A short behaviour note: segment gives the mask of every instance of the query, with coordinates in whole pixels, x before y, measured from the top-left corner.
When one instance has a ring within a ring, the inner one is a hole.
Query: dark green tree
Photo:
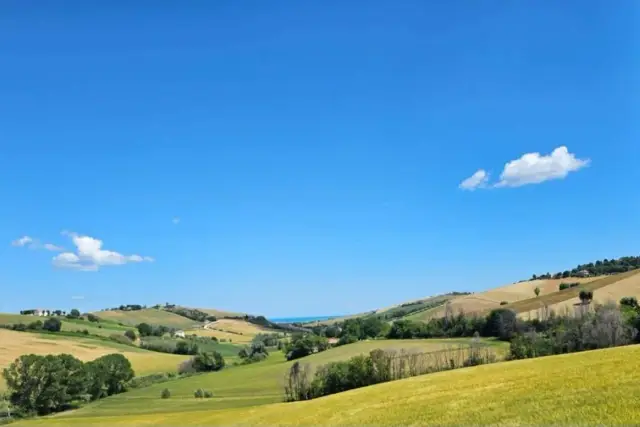
[[[192,367],[198,372],[203,372],[218,371],[224,368],[225,365],[225,361],[222,355],[219,352],[213,351],[211,352],[207,352],[201,353],[194,357]]]
[[[80,317],[80,312],[79,310],[74,308],[75,309],[72,309],[68,315],[69,318],[74,318],[76,319]]]
[[[141,323],[137,325],[137,329],[141,337],[151,336],[153,333],[153,329],[150,324],[145,323]]]
[[[59,319],[55,318],[48,318],[43,324],[42,328],[45,330],[52,332],[57,332],[61,331],[62,323]]]

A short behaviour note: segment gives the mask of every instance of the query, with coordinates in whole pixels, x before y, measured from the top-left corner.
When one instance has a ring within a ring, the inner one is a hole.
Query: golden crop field
[[[586,278],[576,278],[541,280],[534,280],[511,284],[481,292],[457,297],[450,300],[449,306],[453,313],[457,313],[461,311],[465,313],[484,313],[496,308],[501,307],[500,302],[505,301],[512,303],[530,299],[535,297],[534,290],[536,287],[540,288],[540,299],[544,296],[552,294],[558,291],[559,284],[563,282],[574,282],[587,283],[599,279],[599,277],[590,277]],[[408,319],[426,321],[430,319],[444,316],[445,312],[445,306],[441,306],[433,309],[407,316]]]
[[[184,332],[191,334],[195,334],[201,336],[214,336],[220,340],[223,339],[230,342],[242,344],[250,342],[258,333],[276,333],[279,331],[274,331],[248,322],[243,320],[231,319],[220,319],[214,322],[207,323],[205,328],[190,329]]]
[[[637,403],[640,398],[640,372],[637,361],[640,357],[640,346],[632,346],[486,365],[431,374],[354,390],[306,402],[282,403],[234,409],[180,411],[178,406],[175,412],[129,415],[72,417],[62,414],[51,418],[15,424],[18,426],[96,426],[116,425],[120,426],[215,425],[326,425],[432,425],[437,424],[488,425],[568,425],[591,424],[606,425],[621,424],[634,425],[640,418],[640,407]]]
[[[199,308],[197,309],[201,311],[217,317],[217,318],[230,317],[242,317],[246,315],[248,313],[236,312],[228,311],[210,308]]]
[[[175,372],[179,363],[189,357],[148,351],[113,342],[85,338],[49,335],[43,335],[35,333],[21,332],[0,329],[0,371],[20,356],[26,354],[34,354],[41,355],[66,353],[74,356],[81,360],[86,361],[92,360],[107,354],[116,353],[121,353],[131,362],[136,375],[142,375],[159,372]],[[0,380],[0,388],[4,388],[4,382]]]

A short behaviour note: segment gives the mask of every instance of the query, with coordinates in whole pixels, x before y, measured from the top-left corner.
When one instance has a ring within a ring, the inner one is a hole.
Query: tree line
[[[556,274],[547,273],[539,275],[533,274],[530,280],[545,279],[560,279],[572,277],[582,277],[584,271],[590,275],[595,276],[622,273],[640,268],[640,256],[626,256],[616,259],[607,259],[599,260],[585,264],[579,264],[573,269],[555,273]]]

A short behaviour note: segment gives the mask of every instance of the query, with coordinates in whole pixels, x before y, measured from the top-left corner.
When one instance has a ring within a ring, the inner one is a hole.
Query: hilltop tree
[[[73,318],[76,319],[80,317],[80,312],[79,310],[74,308],[75,309],[72,309],[68,315],[69,318]]]

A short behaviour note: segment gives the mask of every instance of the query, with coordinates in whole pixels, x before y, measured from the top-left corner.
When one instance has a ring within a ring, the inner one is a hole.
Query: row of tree
[[[626,256],[616,259],[606,259],[600,260],[586,264],[581,264],[570,270],[566,270],[562,272],[558,272],[554,274],[548,273],[540,275],[533,274],[532,280],[541,279],[559,279],[573,277],[581,277],[585,272],[593,276],[622,273],[640,268],[640,256]]]

